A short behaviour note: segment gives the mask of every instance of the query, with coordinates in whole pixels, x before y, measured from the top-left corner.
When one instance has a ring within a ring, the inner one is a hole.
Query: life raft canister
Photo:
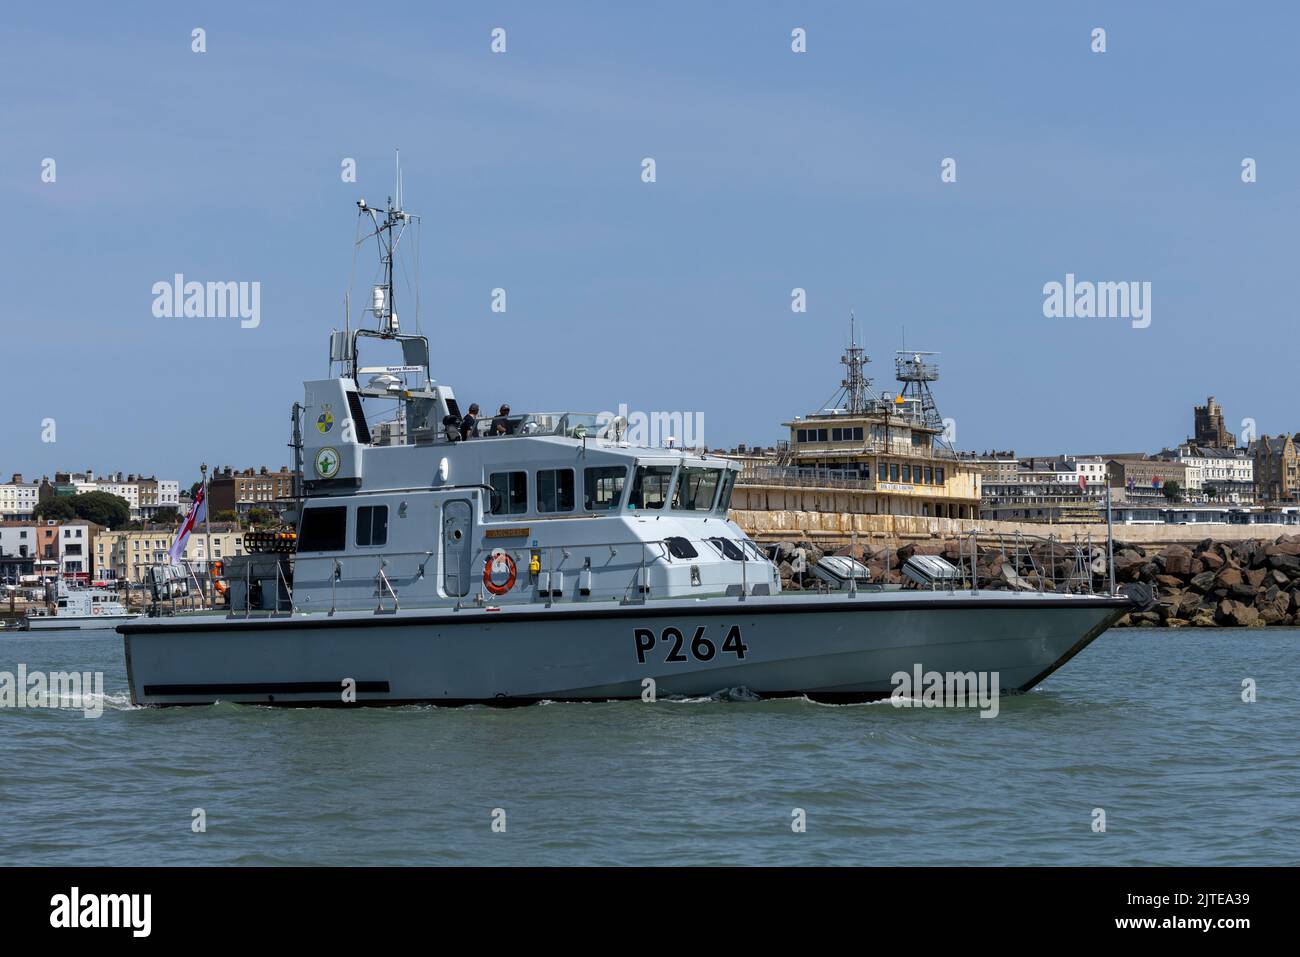
[[[494,595],[502,595],[508,592],[514,586],[517,576],[517,567],[513,559],[508,553],[501,551],[493,553],[486,558],[483,573],[483,579],[484,587]],[[494,578],[494,574],[503,571],[507,574],[504,583],[498,583]]]

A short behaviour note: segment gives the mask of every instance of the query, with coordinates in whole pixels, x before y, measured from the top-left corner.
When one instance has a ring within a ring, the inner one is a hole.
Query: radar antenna
[[[934,356],[939,353],[913,350],[898,350],[895,357],[896,380],[903,385],[898,396],[904,400],[913,399],[919,407],[921,416],[926,426],[941,431],[945,428],[930,384],[940,379],[937,363],[927,361],[925,357]]]

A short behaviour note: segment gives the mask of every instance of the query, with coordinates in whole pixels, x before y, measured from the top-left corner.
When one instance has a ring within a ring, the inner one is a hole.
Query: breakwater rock
[[[1175,545],[1152,551],[1115,543],[1115,566],[1117,582],[1142,582],[1152,588],[1157,602],[1152,609],[1127,616],[1119,623],[1143,627],[1220,626],[1253,627],[1300,624],[1300,535],[1285,535],[1270,541],[1250,540],[1220,543],[1208,538],[1193,546]]]
[[[1275,539],[1220,542],[1208,538],[1194,545],[1172,544],[1159,549],[1114,542],[1116,583],[1122,588],[1143,585],[1154,595],[1154,605],[1123,617],[1116,626],[1161,627],[1251,627],[1300,625],[1300,535],[1284,535]],[[981,544],[974,549],[975,570],[981,588],[1056,591],[1105,590],[1108,584],[1104,545],[1044,541],[1016,547]],[[807,541],[782,541],[767,546],[767,553],[779,567],[784,589],[795,591],[820,587],[809,571],[825,554],[848,555],[865,564],[874,583],[902,584],[901,565],[914,554],[935,554],[968,571],[973,557],[970,538],[883,545],[864,544],[827,551]]]

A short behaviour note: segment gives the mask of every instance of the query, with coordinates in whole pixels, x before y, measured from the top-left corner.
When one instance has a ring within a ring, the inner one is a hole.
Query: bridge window
[[[387,540],[387,516],[388,508],[384,506],[363,506],[358,508],[357,512],[356,535],[356,544],[360,547],[385,545]]]
[[[305,552],[328,551],[343,551],[346,546],[346,525],[348,508],[344,507],[316,507],[304,509],[298,541],[298,551]]]
[[[537,507],[538,512],[573,512],[575,501],[575,486],[574,471],[570,469],[555,469],[553,470],[539,470],[536,477]]]
[[[721,469],[683,467],[679,473],[673,495],[672,509],[707,511],[713,507],[714,498],[721,474]]]
[[[744,554],[740,547],[736,545],[733,541],[719,537],[715,537],[707,539],[720,554],[727,559],[739,561],[744,559]]]
[[[587,510],[598,511],[618,509],[626,482],[627,469],[620,466],[586,468],[584,475],[584,505]]]
[[[527,473],[523,471],[490,473],[489,484],[497,493],[494,506],[491,510],[491,514],[520,514],[527,511]]]
[[[642,466],[637,468],[630,493],[628,509],[662,509],[668,499],[669,487],[674,469],[674,466]]]
[[[726,470],[723,475],[721,482],[721,488],[719,493],[716,511],[724,516],[727,514],[732,496],[737,474],[734,470]]]

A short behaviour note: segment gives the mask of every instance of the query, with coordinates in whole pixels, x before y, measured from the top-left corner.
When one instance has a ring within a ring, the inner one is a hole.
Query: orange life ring
[[[97,615],[101,614],[101,608],[97,606],[92,606],[92,614]]]
[[[484,587],[494,595],[502,595],[508,592],[515,584],[517,575],[517,565],[508,553],[502,551],[493,553],[486,558],[483,574]],[[498,562],[504,562],[508,572],[505,584],[497,584],[492,577],[494,569]]]

